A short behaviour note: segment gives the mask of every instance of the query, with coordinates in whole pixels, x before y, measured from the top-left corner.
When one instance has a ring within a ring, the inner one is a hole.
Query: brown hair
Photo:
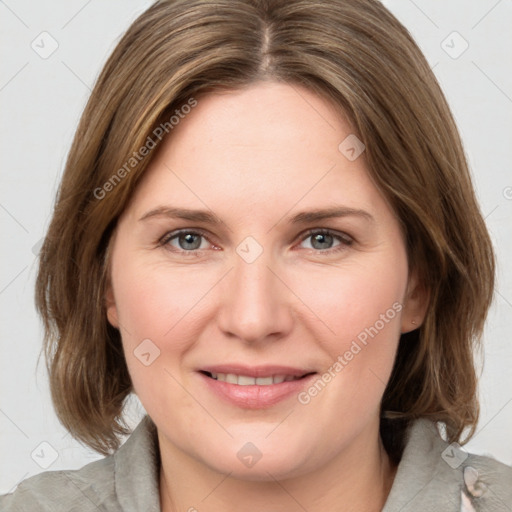
[[[383,397],[381,431],[387,448],[393,458],[399,458],[406,426],[413,418],[426,417],[445,422],[450,441],[459,440],[466,426],[473,434],[478,417],[477,380],[473,358],[492,296],[494,281],[494,257],[491,243],[475,197],[462,146],[448,105],[428,64],[406,29],[376,0],[170,0],[155,3],[134,22],[115,49],[99,77],[81,119],[63,175],[52,220],[41,252],[36,294],[37,307],[44,321],[46,348],[53,400],[60,420],[74,436],[103,454],[119,446],[118,435],[126,432],[122,417],[123,405],[132,388],[118,332],[107,322],[104,299],[108,272],[108,251],[111,234],[155,151],[151,151],[133,165],[131,160],[165,122],[170,133],[169,119],[179,107],[212,90],[242,88],[262,79],[303,85],[339,106],[351,121],[359,138],[365,143],[369,171],[377,187],[384,193],[403,225],[410,263],[431,295],[425,322],[420,328],[401,337],[395,367]]]

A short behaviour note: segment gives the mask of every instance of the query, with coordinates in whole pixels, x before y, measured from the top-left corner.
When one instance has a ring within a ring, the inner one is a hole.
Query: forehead
[[[290,149],[297,150],[297,144],[306,144],[306,148],[315,145],[331,146],[332,151],[337,149],[340,132],[352,133],[353,130],[340,109],[311,91],[298,85],[275,82],[259,82],[241,90],[214,92],[198,97],[198,106],[172,131],[173,146],[188,150],[193,149],[210,151],[217,155],[216,148],[222,149],[228,146],[231,154],[241,153],[245,157],[247,149],[259,149],[269,152],[274,151],[291,159],[294,155],[285,153]]]
[[[228,207],[239,216],[265,210],[275,216],[277,210],[288,210],[299,201],[303,207],[329,203],[352,207],[372,209],[380,195],[370,180],[365,163],[364,153],[354,161],[349,160],[339,148],[341,142],[354,135],[352,126],[334,105],[309,90],[299,86],[272,82],[262,82],[241,90],[206,94],[197,98],[197,106],[183,118],[161,145],[138,188],[134,200],[138,213],[157,203],[179,202],[182,207]]]

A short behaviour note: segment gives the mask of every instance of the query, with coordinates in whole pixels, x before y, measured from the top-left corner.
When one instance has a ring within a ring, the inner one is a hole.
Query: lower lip
[[[200,372],[199,374],[210,390],[225,400],[236,406],[246,409],[260,409],[270,407],[290,397],[299,393],[308,385],[316,374],[312,374],[300,379],[291,381],[286,381],[278,384],[264,385],[238,385],[214,379]]]

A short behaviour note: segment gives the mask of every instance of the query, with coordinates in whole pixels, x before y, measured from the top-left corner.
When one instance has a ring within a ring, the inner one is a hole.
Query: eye
[[[192,252],[198,250],[207,249],[211,244],[208,242],[203,234],[199,232],[188,230],[185,230],[166,234],[160,241],[160,245],[169,247],[173,250],[188,252]]]
[[[349,235],[326,229],[317,229],[309,231],[303,235],[301,245],[303,248],[313,250],[314,252],[329,253],[340,251],[345,249],[353,243],[353,239]],[[202,250],[205,250],[213,246],[202,232],[194,230],[181,230],[168,233],[159,240],[159,245],[175,252],[189,253],[193,254]]]
[[[345,249],[345,248],[353,243],[353,239],[348,235],[324,229],[309,230],[305,236],[301,245],[310,240],[309,246],[303,248],[316,250],[318,252],[334,252]],[[336,241],[338,245],[335,245]]]

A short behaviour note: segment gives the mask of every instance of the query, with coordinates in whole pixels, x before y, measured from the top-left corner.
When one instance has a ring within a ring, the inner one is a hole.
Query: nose
[[[225,280],[221,291],[220,304],[217,319],[219,327],[226,336],[237,338],[246,343],[254,343],[275,340],[283,337],[291,331],[293,323],[293,318],[290,301],[294,296],[284,283],[277,269],[269,267],[271,263],[264,253],[257,260],[250,263],[235,255],[234,267]]]

